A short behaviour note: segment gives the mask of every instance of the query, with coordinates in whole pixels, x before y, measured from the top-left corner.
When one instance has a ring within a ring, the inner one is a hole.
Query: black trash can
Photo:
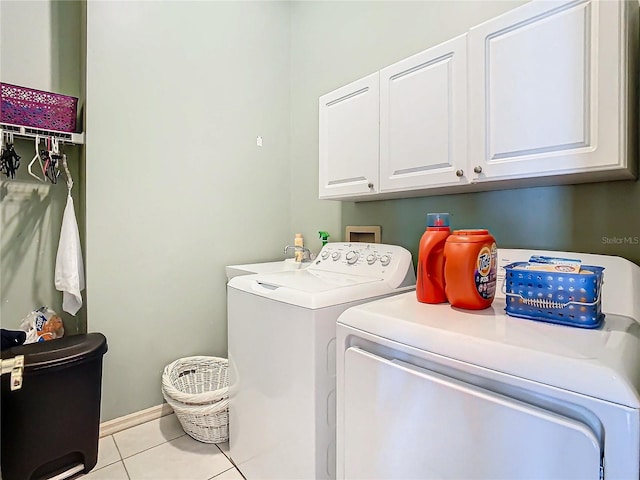
[[[1,447],[1,479],[6,480],[29,480],[57,475],[80,464],[85,466],[79,471],[89,472],[97,462],[100,415],[102,369],[103,356],[107,350],[106,338],[100,332],[66,337],[60,339],[14,347],[2,352],[2,360],[24,354],[24,369],[21,389],[10,391],[10,375],[1,375]]]

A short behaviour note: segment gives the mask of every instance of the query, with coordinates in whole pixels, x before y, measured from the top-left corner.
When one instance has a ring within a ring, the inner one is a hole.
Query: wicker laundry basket
[[[162,392],[165,399],[172,408],[186,433],[195,439],[207,443],[220,443],[228,440],[228,360],[223,358],[202,356],[180,358],[166,366],[162,376]]]

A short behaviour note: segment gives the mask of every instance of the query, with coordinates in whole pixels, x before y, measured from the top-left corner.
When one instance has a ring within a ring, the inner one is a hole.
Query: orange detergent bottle
[[[447,238],[450,234],[449,219],[449,213],[428,213],[427,218],[427,228],[421,238],[419,246],[416,291],[418,301],[424,303],[443,303],[447,301],[445,293],[444,264],[444,249]]]
[[[446,288],[446,295],[451,305],[460,308],[477,310],[487,308],[492,304],[495,295],[497,270],[497,249],[495,240],[488,230],[456,230],[447,239],[444,250],[445,264],[444,273]]]

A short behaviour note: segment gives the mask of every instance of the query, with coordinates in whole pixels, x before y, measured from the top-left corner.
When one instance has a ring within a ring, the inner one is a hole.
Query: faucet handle
[[[300,247],[303,253],[302,262],[311,262],[312,260],[311,255],[312,255],[310,250],[306,247],[302,246],[304,247]]]

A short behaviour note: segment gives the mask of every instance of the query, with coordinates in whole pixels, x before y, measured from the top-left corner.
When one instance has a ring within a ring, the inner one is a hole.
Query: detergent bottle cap
[[[449,213],[427,213],[427,227],[432,227],[447,228],[450,226],[449,219]]]

